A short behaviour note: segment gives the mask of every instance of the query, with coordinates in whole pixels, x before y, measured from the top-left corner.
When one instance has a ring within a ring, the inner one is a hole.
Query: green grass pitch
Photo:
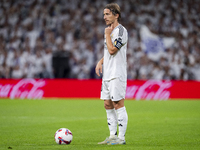
[[[105,139],[109,134],[106,118],[106,113],[103,106],[103,101],[96,99],[64,99],[26,100],[18,100],[0,99],[0,150],[12,149],[15,150],[93,150],[141,150],[196,150],[200,149],[200,100],[147,101],[138,101],[126,100],[125,103],[129,118],[126,136],[126,145],[116,145],[112,146],[108,145],[98,145],[97,143]],[[73,134],[73,139],[70,145],[58,145],[54,140],[54,135],[57,129],[62,128],[62,127],[69,128]]]

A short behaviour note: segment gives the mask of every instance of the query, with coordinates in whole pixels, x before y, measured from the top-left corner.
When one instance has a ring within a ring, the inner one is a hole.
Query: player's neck
[[[117,22],[116,20],[113,24],[113,26],[114,28],[118,26],[119,24],[118,20]]]

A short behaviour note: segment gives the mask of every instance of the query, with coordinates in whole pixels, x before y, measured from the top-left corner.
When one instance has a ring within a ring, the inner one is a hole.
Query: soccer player
[[[126,56],[128,36],[127,30],[119,23],[120,17],[121,19],[121,14],[119,5],[115,3],[111,3],[106,5],[104,9],[104,19],[107,26],[105,29],[104,38],[104,55],[102,59],[97,63],[95,70],[98,77],[103,71],[103,77],[102,84],[101,95],[100,99],[104,100],[104,106],[106,110],[108,126],[110,131],[110,136],[103,141],[98,143],[99,144],[117,145],[118,144],[123,145],[121,144],[126,144],[125,139],[125,135],[127,127],[128,118],[126,110],[124,103],[126,89],[127,79],[127,65]],[[117,124],[119,128],[119,133],[117,137]]]

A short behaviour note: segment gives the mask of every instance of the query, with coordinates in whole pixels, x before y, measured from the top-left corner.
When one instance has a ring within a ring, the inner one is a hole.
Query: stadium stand
[[[103,18],[103,9],[106,4],[110,2],[109,0],[85,0],[83,1],[79,0],[0,0],[0,78],[72,78],[83,79],[98,78],[95,74],[94,69],[97,62],[103,55],[103,40],[105,24]],[[127,28],[129,35],[129,39],[127,55],[128,71],[128,79],[133,79],[146,80],[150,79],[173,80],[200,80],[200,4],[198,0],[140,0],[115,0],[120,5],[123,17],[122,24]],[[171,37],[175,38],[175,43],[164,51],[163,55],[159,57],[157,61],[150,59],[141,46],[140,27],[145,24],[153,33],[161,37]],[[68,63],[67,71],[60,71],[64,73],[58,76],[53,66],[56,55],[63,52],[67,53],[66,61],[64,64]]]

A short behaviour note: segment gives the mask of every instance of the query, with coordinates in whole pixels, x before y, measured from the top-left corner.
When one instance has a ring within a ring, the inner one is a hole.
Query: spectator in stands
[[[71,68],[69,78],[100,78],[95,76],[92,70],[97,62],[103,55],[103,46],[102,34],[105,27],[104,23],[101,18],[103,14],[99,13],[107,2],[106,0],[98,1],[84,0],[84,2],[77,0],[60,1],[54,0],[49,1],[43,0],[31,0],[27,1],[0,1],[0,78],[13,78],[13,74],[16,74],[16,70],[21,70],[23,75],[17,77],[26,78],[33,78],[56,77],[53,73],[52,61],[53,53],[62,49],[70,53],[69,61]],[[127,0],[122,3],[120,0],[115,1],[120,5],[124,17],[125,15],[127,20],[122,20],[122,24],[128,29],[129,36],[127,56],[128,72],[128,79],[164,79],[187,80],[200,80],[200,59],[200,6],[198,0],[179,0],[175,1],[155,0],[143,1],[131,0]],[[165,51],[163,56],[158,61],[152,60],[146,56],[141,48],[140,27],[145,23],[151,31],[159,36],[174,37],[176,41],[174,45]],[[40,57],[38,53],[38,47],[40,50]],[[149,62],[143,62],[145,58]]]

